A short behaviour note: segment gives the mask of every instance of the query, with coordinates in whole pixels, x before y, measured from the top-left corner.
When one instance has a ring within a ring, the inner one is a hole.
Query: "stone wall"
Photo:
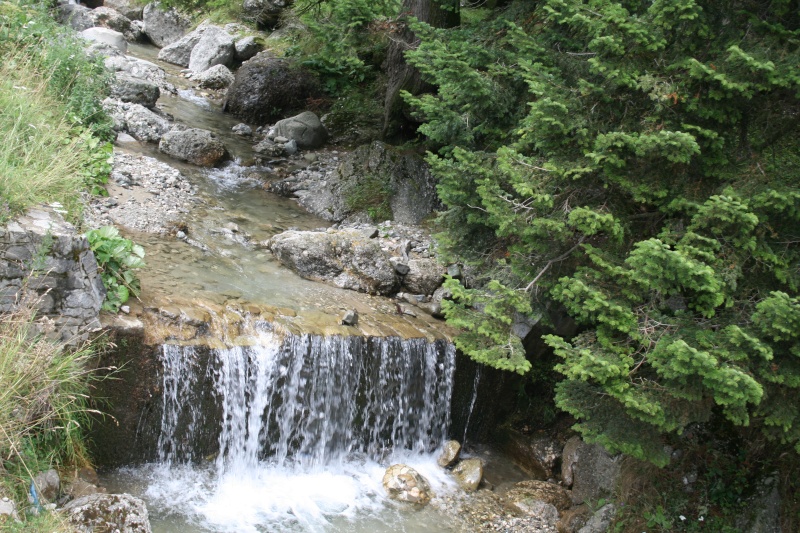
[[[23,302],[32,301],[40,317],[47,316],[51,325],[44,330],[49,336],[70,342],[79,342],[86,339],[90,331],[100,327],[98,316],[105,294],[97,263],[86,239],[78,235],[74,227],[65,221],[55,209],[50,207],[39,207],[31,210],[0,228],[0,314],[15,310]]]

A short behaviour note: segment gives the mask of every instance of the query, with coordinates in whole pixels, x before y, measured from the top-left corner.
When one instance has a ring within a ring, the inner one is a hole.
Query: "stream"
[[[268,305],[289,316],[299,333],[278,332],[269,322],[252,321],[247,339],[221,339],[221,344],[202,353],[190,345],[166,344],[161,347],[162,382],[161,419],[155,463],[120,468],[102,475],[103,484],[115,492],[127,492],[146,500],[154,532],[437,532],[464,531],[464,527],[440,502],[462,495],[451,475],[436,465],[437,450],[449,434],[455,353],[444,324],[429,317],[397,317],[391,300],[369,296],[305,280],[280,265],[269,252],[253,245],[289,228],[312,229],[329,227],[329,223],[305,212],[295,202],[266,192],[261,184],[275,172],[273,168],[246,166],[240,162],[252,160],[251,143],[231,133],[231,127],[241,121],[222,113],[220,105],[191,90],[177,67],[156,60],[157,48],[133,44],[128,53],[163,67],[179,95],[162,94],[158,106],[185,125],[211,130],[222,139],[235,160],[218,169],[202,169],[166,158],[152,145],[131,142],[114,148],[119,153],[139,153],[159,159],[180,170],[196,189],[199,200],[183,217],[195,245],[170,236],[125,232],[146,247],[148,268],[141,272],[143,307]],[[428,479],[437,498],[421,510],[388,500],[381,482],[387,466],[400,462],[412,466]],[[344,336],[338,320],[347,308],[359,311],[363,331],[377,331],[379,336]],[[238,240],[218,229],[232,222],[237,228]],[[467,420],[474,406],[480,375],[475,376]],[[110,185],[112,196],[121,192]]]

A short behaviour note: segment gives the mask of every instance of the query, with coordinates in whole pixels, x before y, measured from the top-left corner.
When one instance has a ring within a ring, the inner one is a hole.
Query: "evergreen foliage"
[[[580,333],[570,340],[551,334],[545,339],[560,357],[556,404],[579,420],[577,427],[586,439],[658,464],[667,463],[662,437],[716,416],[739,426],[757,424],[768,437],[800,449],[800,302],[797,297],[800,278],[800,138],[797,133],[800,104],[800,16],[793,2],[682,0],[639,2],[600,0],[547,0],[540,2],[515,2],[492,18],[450,30],[414,26],[422,44],[407,57],[438,89],[435,94],[407,98],[425,121],[420,129],[440,150],[429,156],[447,211],[441,216],[443,248],[481,265],[494,280],[480,288],[465,288],[449,280],[456,301],[445,308],[449,321],[465,330],[455,342],[480,363],[523,373],[530,367],[512,330],[515,313],[537,315],[559,303],[580,325]]]

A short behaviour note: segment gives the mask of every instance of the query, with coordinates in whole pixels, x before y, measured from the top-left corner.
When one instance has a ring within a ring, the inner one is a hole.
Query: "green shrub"
[[[94,253],[101,270],[103,282],[107,292],[106,298],[103,304],[103,309],[112,312],[118,312],[120,306],[127,302],[131,295],[138,296],[140,289],[140,283],[134,271],[145,266],[144,257],[145,253],[143,248],[132,241],[121,236],[116,228],[109,226],[103,228],[87,231],[86,236]]]

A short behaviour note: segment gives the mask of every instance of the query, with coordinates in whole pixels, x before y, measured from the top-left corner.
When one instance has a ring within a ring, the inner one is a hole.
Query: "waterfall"
[[[413,339],[299,335],[281,335],[265,330],[259,332],[256,345],[212,350],[205,360],[194,346],[163,346],[163,398],[159,458],[164,463],[196,462],[202,459],[196,450],[217,448],[216,467],[220,472],[251,469],[262,463],[278,466],[323,467],[357,455],[376,460],[397,449],[420,453],[433,451],[447,436],[456,350],[448,342]],[[211,382],[211,391],[198,391],[200,384]],[[216,425],[216,445],[207,441]]]

